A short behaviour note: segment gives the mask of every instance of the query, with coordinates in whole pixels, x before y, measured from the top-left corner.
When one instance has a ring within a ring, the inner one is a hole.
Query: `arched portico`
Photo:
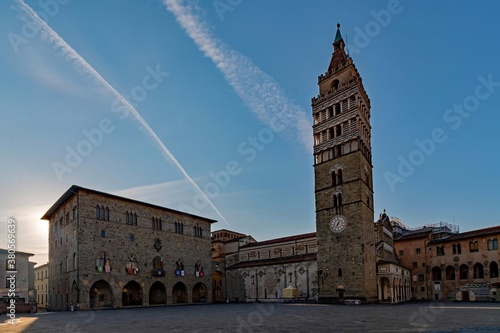
[[[187,289],[184,283],[180,282],[178,282],[173,286],[172,293],[172,303],[175,304],[180,304],[187,303]]]
[[[165,285],[159,281],[155,281],[151,286],[149,290],[149,304],[151,305],[155,305],[166,304],[167,302],[167,298]]]
[[[142,305],[142,289],[140,285],[135,281],[131,281],[126,284],[122,290],[122,306],[133,306]]]
[[[207,289],[205,285],[201,282],[199,282],[193,287],[192,294],[192,303],[202,303],[206,302],[207,294]]]
[[[90,308],[112,307],[113,301],[113,292],[111,287],[107,281],[103,280],[98,280],[100,281],[95,282],[90,289],[89,293],[90,303]]]

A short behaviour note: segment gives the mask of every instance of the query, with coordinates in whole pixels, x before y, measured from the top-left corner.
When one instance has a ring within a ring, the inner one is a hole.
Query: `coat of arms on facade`
[[[155,240],[154,247],[157,251],[158,253],[161,250],[162,246],[161,240],[158,238],[156,239]]]

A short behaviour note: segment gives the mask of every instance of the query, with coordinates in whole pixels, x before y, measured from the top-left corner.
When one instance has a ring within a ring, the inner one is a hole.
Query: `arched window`
[[[101,219],[105,219],[105,213],[104,206],[101,206],[100,209],[100,217]]]
[[[96,219],[101,219],[100,208],[97,204],[96,209]]]
[[[461,254],[461,245],[459,244],[453,244],[453,254]]]
[[[499,276],[499,272],[498,265],[496,261],[491,261],[490,266],[490,278],[498,278]]]
[[[335,111],[335,115],[337,115],[341,113],[340,101],[338,104],[337,102],[334,106]]]
[[[105,209],[104,220],[110,221],[109,220],[109,209],[107,206]]]
[[[474,274],[474,279],[483,279],[484,277],[484,269],[482,264],[478,263],[476,263],[473,268]]]
[[[340,267],[338,270],[338,277],[342,277],[342,270]]]
[[[469,269],[467,265],[463,264],[462,264],[459,269],[460,273],[460,279],[464,280],[469,278]]]
[[[337,172],[337,181],[338,185],[341,185],[343,182],[342,168],[341,170],[340,168]]]
[[[469,243],[469,248],[470,252],[477,252],[479,251],[478,246],[478,242],[476,241],[472,242]]]
[[[498,242],[497,238],[493,238],[495,239],[489,239],[488,242],[488,250],[498,250]]]
[[[332,83],[332,89],[337,90],[339,87],[339,80],[334,80]]]
[[[134,213],[133,225],[135,225],[136,227],[137,223],[137,215],[138,214]]]
[[[450,265],[446,267],[446,271],[445,272],[446,276],[446,280],[455,280],[455,270],[453,266]]]
[[[332,185],[332,187],[337,186],[337,176],[335,171],[333,171],[331,175]]]

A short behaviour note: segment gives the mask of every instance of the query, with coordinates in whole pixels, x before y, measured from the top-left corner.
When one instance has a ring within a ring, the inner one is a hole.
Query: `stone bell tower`
[[[319,297],[321,302],[336,302],[340,300],[350,298],[373,302],[377,301],[376,264],[371,147],[370,101],[364,89],[361,78],[351,58],[345,51],[345,44],[338,25],[333,45],[334,50],[327,72],[318,77],[319,96],[312,98],[312,112],[314,119],[313,131],[314,135],[314,162],[317,240],[318,244],[318,258]]]

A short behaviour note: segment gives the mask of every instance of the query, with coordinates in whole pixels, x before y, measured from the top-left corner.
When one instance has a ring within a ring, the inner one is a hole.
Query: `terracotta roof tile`
[[[309,238],[316,237],[316,232],[304,234],[297,235],[278,238],[264,241],[252,243],[243,246],[240,248],[246,248],[264,245],[266,245],[278,243],[291,241],[304,239]]]
[[[309,253],[307,254],[297,255],[293,256],[285,257],[274,258],[240,262],[231,266],[225,268],[227,269],[234,269],[259,266],[274,265],[282,264],[299,262],[306,261],[317,261],[317,253]]]

